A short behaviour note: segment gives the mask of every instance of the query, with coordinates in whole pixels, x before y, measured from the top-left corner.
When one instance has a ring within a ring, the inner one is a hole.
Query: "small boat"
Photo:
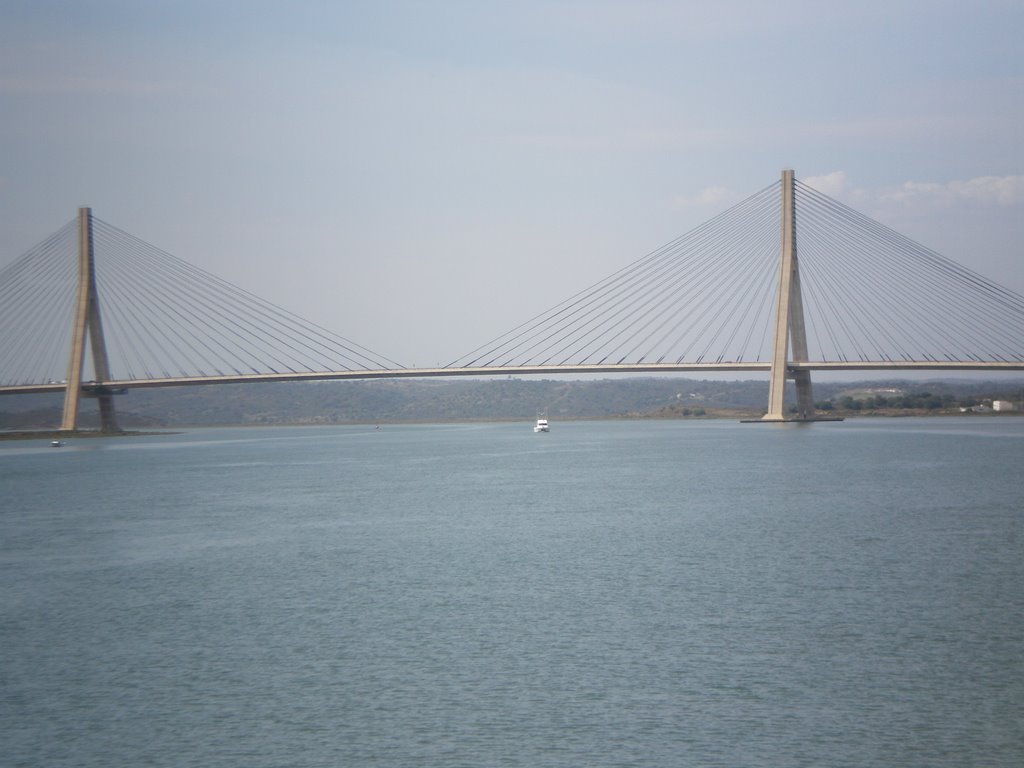
[[[52,448],[57,448],[65,446],[65,442],[60,440],[52,440],[50,444]]]
[[[549,424],[547,418],[543,417],[537,418],[537,420],[533,430],[535,433],[544,432],[549,432]]]

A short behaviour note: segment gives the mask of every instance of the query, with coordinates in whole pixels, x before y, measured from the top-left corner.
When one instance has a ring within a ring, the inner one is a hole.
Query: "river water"
[[[0,763],[17,766],[1022,766],[1024,758],[1024,418],[853,420],[817,425],[742,425],[724,421],[554,423],[549,434],[534,435],[529,423],[201,430],[174,435],[73,440],[56,450],[45,441],[0,443]]]

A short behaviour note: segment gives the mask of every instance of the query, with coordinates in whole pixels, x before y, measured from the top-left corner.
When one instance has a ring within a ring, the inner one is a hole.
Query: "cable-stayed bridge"
[[[768,373],[770,384],[766,421],[815,419],[810,374],[816,370],[1024,370],[1024,298],[805,185],[785,170],[781,179],[700,226],[441,368],[412,369],[290,313],[94,217],[89,209],[0,272],[0,394],[64,391],[63,430],[75,430],[81,395],[97,397],[104,430],[117,430],[113,396],[130,388],[246,382],[475,375],[755,371]],[[785,381],[794,380],[797,398],[795,416],[785,410]]]

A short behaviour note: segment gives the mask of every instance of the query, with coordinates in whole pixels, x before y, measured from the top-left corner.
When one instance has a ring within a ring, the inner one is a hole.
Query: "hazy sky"
[[[0,0],[0,267],[9,263],[90,205],[97,217],[408,366],[449,362],[779,179],[780,169],[1018,292],[1024,293],[1024,4],[1017,0],[887,2],[660,2],[463,2],[191,0]]]

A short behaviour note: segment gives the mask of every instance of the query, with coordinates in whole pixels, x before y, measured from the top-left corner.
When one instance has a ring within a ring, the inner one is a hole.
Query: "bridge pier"
[[[113,391],[103,388],[95,394],[98,404],[100,420],[100,428],[102,432],[118,432],[122,431],[117,421],[113,398],[115,394],[120,394],[122,391]]]
[[[116,418],[113,402],[113,397],[109,394],[103,394],[98,396],[98,402],[100,415],[101,431],[106,432],[111,432],[120,431]]]
[[[94,374],[96,381],[92,389],[99,402],[101,432],[119,432],[111,391],[103,389],[102,382],[110,380],[109,364],[103,334],[98,293],[96,285],[91,208],[83,207],[78,211],[79,274],[64,403],[61,431],[73,431],[77,429],[80,400],[83,393],[82,375],[85,355],[85,340],[88,335],[90,344]]]
[[[810,374],[809,370],[794,371],[792,375],[795,382],[797,399],[797,420],[807,421],[815,419],[815,411]]]

